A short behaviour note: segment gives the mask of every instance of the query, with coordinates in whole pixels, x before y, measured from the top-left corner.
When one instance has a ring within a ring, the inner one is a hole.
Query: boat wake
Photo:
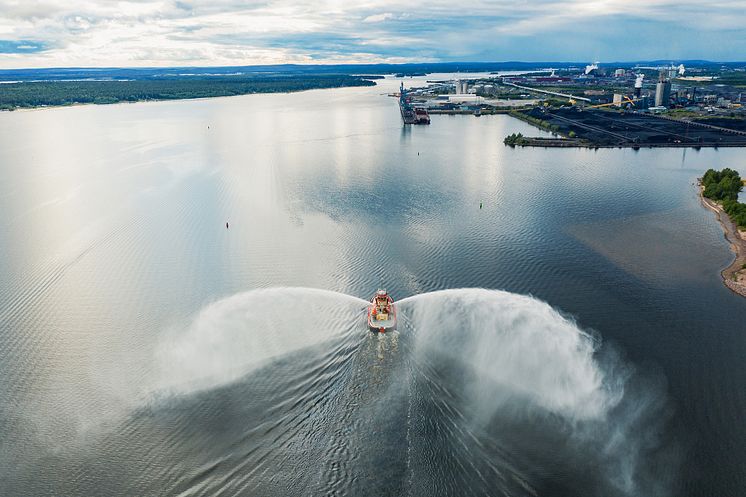
[[[662,437],[667,410],[663,386],[636,372],[606,345],[545,303],[526,296],[481,289],[450,290],[414,296],[398,302],[399,331],[372,333],[366,328],[366,301],[337,293],[299,288],[277,288],[243,293],[209,305],[184,326],[167,330],[156,350],[152,399],[127,416],[125,421],[60,460],[47,461],[45,469],[79,475],[65,494],[95,493],[111,487],[121,494],[200,495],[399,495],[418,496],[447,495],[566,495],[645,496],[666,495],[672,490],[668,476],[675,473],[675,452]]]

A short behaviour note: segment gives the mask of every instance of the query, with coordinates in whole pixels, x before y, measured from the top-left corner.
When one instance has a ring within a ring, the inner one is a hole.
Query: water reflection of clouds
[[[442,212],[452,207],[456,202],[455,195],[441,192],[415,185],[396,182],[379,186],[350,185],[343,192],[336,183],[326,183],[324,177],[315,185],[306,185],[295,192],[303,201],[303,210],[323,213],[334,219],[359,221],[364,223],[385,226],[405,224],[407,219],[424,215],[436,211]]]

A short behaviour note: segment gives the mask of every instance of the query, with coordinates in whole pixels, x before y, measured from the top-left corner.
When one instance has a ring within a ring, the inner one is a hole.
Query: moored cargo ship
[[[430,119],[428,111],[423,107],[416,107],[412,104],[411,100],[407,95],[402,82],[400,88],[399,102],[400,110],[403,121],[406,124],[430,124]]]

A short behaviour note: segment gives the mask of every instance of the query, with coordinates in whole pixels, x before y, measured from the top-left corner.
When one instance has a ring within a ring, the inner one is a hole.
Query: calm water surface
[[[510,132],[541,133],[509,116],[435,116],[429,127],[402,127],[392,92],[399,81],[387,80],[374,87],[200,100],[0,113],[0,495],[634,495],[741,496],[746,488],[746,301],[723,287],[718,271],[733,259],[720,227],[698,201],[694,181],[707,167],[746,169],[743,150],[568,150],[508,148],[501,141]],[[402,301],[400,332],[380,337],[368,334],[363,326],[364,300],[381,284]]]

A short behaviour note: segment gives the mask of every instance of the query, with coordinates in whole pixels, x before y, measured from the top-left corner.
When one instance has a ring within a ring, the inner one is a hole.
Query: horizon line
[[[650,63],[677,63],[704,64],[746,64],[746,60],[719,60],[697,59],[639,59],[637,60],[618,60],[606,62],[597,61],[547,60],[539,60],[535,61],[523,60],[483,61],[476,60],[470,61],[409,62],[348,63],[326,63],[322,62],[308,63],[251,64],[235,65],[181,65],[165,66],[161,65],[145,66],[55,66],[12,68],[0,68],[0,72],[47,70],[145,70],[162,69],[166,70],[181,69],[190,69],[263,68],[292,67],[369,67],[392,66],[400,67],[413,66],[435,66],[479,64],[483,65],[502,64],[545,65],[549,64],[580,65],[591,63],[602,65],[616,65]]]

